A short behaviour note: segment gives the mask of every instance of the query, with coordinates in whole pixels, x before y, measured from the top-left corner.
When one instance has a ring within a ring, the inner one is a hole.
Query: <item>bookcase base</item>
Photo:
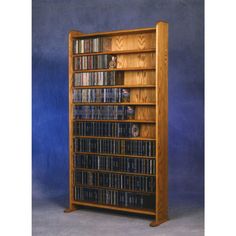
[[[155,220],[151,222],[149,226],[152,227],[156,227],[165,222],[169,220],[167,219],[163,220],[158,221],[160,220]]]

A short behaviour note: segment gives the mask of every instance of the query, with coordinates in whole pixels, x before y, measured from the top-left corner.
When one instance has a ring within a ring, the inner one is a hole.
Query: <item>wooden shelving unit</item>
[[[84,34],[78,31],[71,31],[69,34],[69,208],[64,211],[69,212],[76,210],[78,206],[86,206],[148,215],[156,217],[150,226],[156,226],[168,220],[168,23],[162,22],[158,22],[155,27],[130,30],[124,30],[108,32],[101,32],[89,34]],[[81,122],[85,123],[118,125],[123,124],[137,124],[139,128],[139,137],[105,136],[79,135],[74,133],[74,125]],[[74,116],[74,106],[78,107],[89,106],[130,106],[135,107],[135,114],[133,119],[82,119]],[[81,91],[85,89],[128,89],[130,92],[130,101],[126,102],[76,102],[73,98],[74,90]],[[123,73],[124,76],[122,84],[108,85],[74,85],[74,78],[77,73],[106,72]],[[122,147],[122,153],[94,151],[88,151],[80,150],[80,145],[76,150],[75,143],[75,139],[77,143],[81,140],[94,140],[97,142],[106,142],[98,145],[110,145],[109,142],[122,142],[122,145],[130,145],[125,142],[137,142],[131,146],[139,146],[146,145],[139,154],[132,152],[126,153],[127,146]],[[115,68],[84,69],[75,69],[73,61],[85,56],[92,57],[105,55],[115,56],[117,61]],[[75,40],[93,39],[94,38],[103,38],[102,40],[110,39],[110,49],[97,52],[75,53],[74,48],[74,44]],[[95,160],[96,164],[100,165],[99,158],[103,158],[106,163],[110,163],[115,160],[122,164],[122,168],[127,168],[123,162],[132,160],[135,164],[135,171],[106,169],[91,167],[78,166],[77,162],[82,163],[82,157]],[[113,181],[117,185],[124,186],[117,179],[118,177],[122,180],[128,177],[130,182],[125,181],[126,187],[115,187],[109,182],[109,186],[103,184],[103,181]],[[145,188],[155,189],[153,191],[136,190],[139,182],[131,182],[139,178]],[[84,174],[89,175],[87,183],[82,183],[76,182],[78,177],[77,172],[80,175]],[[94,198],[89,197],[85,200],[81,197],[85,190],[93,194]],[[144,153],[149,148],[154,152],[154,156]],[[109,193],[112,196],[110,200],[105,194]],[[147,173],[137,172],[140,168]],[[136,163],[145,163],[144,167]],[[152,149],[151,142],[155,145],[153,151]],[[139,198],[142,204],[138,205],[137,204]],[[121,203],[125,198],[125,204]],[[98,174],[99,180],[95,179]],[[109,180],[105,176],[109,175]],[[127,201],[127,196],[131,197]],[[152,186],[149,186],[149,180]],[[120,196],[125,196],[124,199]]]

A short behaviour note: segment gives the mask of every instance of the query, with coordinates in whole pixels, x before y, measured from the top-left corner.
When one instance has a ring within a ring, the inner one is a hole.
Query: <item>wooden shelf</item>
[[[95,69],[79,70],[74,70],[74,73],[79,72],[97,72],[102,71],[106,72],[113,71],[137,71],[150,70],[154,70],[157,68],[153,67],[131,67],[129,68],[121,68],[105,69]]]
[[[106,106],[110,105],[111,106],[116,105],[123,106],[127,105],[128,106],[156,106],[156,103],[151,102],[149,103],[139,103],[127,102],[129,103],[123,102],[122,103],[116,102],[110,103],[104,102],[100,103],[94,102],[73,102],[74,105],[87,106]]]
[[[129,175],[142,176],[153,177],[157,175],[153,174],[145,174],[141,173],[125,172],[114,171],[104,170],[93,169],[83,168],[74,168],[74,170],[84,171],[91,172],[105,173],[109,173],[118,174]]]
[[[119,123],[146,123],[155,124],[156,122],[157,121],[143,120],[101,120],[85,119],[73,119],[74,122],[104,122]]]
[[[137,141],[135,140],[140,141],[153,141],[157,140],[155,138],[151,138],[137,137],[115,137],[99,136],[85,136],[77,135],[73,135],[74,138],[79,138],[94,139],[105,139],[120,140],[132,140],[130,141],[134,140]]]
[[[155,216],[155,211],[153,210],[141,209],[137,209],[131,208],[121,207],[110,205],[106,205],[95,203],[93,203],[85,201],[75,201],[75,200],[71,202],[76,205],[77,205],[93,207],[107,209],[115,210],[120,211],[128,212],[133,213],[137,213],[142,214]]]
[[[150,156],[144,156],[134,155],[120,154],[116,154],[104,153],[88,152],[74,152],[75,154],[86,155],[91,155],[106,156],[122,157],[133,158],[137,158],[152,159],[156,159],[156,157]]]
[[[109,55],[126,54],[131,54],[148,53],[155,53],[156,50],[152,48],[150,49],[134,50],[128,50],[112,51],[100,52],[96,52],[84,53],[74,54],[73,57],[89,56],[96,55]]]
[[[86,188],[101,189],[105,189],[112,190],[123,191],[128,192],[139,193],[143,195],[152,195],[156,193],[154,192],[146,192],[139,190],[141,191],[134,190],[124,189],[126,188],[122,189],[109,187],[101,186],[96,186],[81,184],[77,184],[73,186],[76,187],[82,187]]]
[[[96,89],[109,88],[156,88],[156,85],[116,85],[110,86],[106,85],[106,86],[97,85],[95,86],[73,86],[74,89],[94,89],[92,88]]]

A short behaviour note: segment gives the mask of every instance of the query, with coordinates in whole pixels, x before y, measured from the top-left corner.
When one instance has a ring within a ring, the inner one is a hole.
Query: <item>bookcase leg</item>
[[[154,222],[153,220],[150,224],[150,227],[156,227],[163,223],[167,221],[169,219],[160,220],[159,221],[157,216],[156,215]]]
[[[64,211],[64,213],[69,213],[77,210],[77,209],[74,205],[70,205],[68,209],[67,207]]]

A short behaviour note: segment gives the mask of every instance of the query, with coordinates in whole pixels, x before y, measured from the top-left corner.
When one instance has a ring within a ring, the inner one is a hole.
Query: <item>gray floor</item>
[[[65,203],[59,200],[33,200],[33,236],[78,236],[93,236],[91,235],[100,236],[100,235],[107,236],[121,236],[125,235],[136,236],[142,235],[149,236],[153,235],[164,236],[200,236],[204,235],[204,218],[203,207],[198,205],[192,206],[187,206],[191,204],[172,204],[169,211],[170,219],[168,222],[163,224],[158,227],[153,228],[148,226],[152,219],[146,216],[130,215],[122,213],[115,213],[110,211],[84,208],[72,213],[67,214],[63,213]]]

